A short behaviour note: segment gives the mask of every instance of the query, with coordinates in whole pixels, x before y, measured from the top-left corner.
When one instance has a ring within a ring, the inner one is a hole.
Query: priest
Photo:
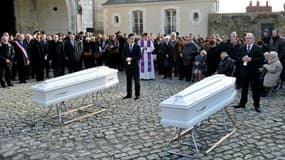
[[[153,57],[152,53],[154,50],[155,49],[152,40],[148,38],[148,34],[146,33],[144,33],[142,38],[139,42],[139,45],[141,49],[141,53],[140,66],[139,64],[140,70],[140,79],[147,80],[155,79],[155,72],[154,68]]]

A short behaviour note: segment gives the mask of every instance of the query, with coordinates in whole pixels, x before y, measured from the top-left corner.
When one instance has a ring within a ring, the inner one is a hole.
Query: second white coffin
[[[160,103],[161,111],[161,124],[165,126],[172,126],[182,128],[190,128],[199,123],[203,120],[207,119],[208,117],[224,108],[234,100],[237,92],[235,88],[235,78],[222,75],[214,75],[196,83],[164,101]]]

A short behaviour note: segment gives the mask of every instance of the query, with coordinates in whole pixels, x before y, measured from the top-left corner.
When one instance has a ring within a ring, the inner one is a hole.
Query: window
[[[137,34],[142,34],[143,32],[143,11],[136,10],[138,11],[133,11],[133,18],[132,31]]]
[[[58,8],[57,7],[53,7],[53,11],[56,11],[54,12],[58,11]]]
[[[119,17],[118,16],[114,16],[113,20],[114,24],[118,24],[119,22]]]
[[[176,10],[174,9],[167,9],[169,10],[165,10],[165,33],[168,34],[173,33],[171,32],[176,32]]]
[[[200,21],[199,20],[199,13],[195,12],[193,15],[193,20],[196,22]]]

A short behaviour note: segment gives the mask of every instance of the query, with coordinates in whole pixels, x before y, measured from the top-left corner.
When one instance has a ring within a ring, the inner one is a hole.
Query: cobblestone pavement
[[[111,106],[108,110],[96,115],[64,126],[56,125],[49,122],[57,122],[49,116],[43,116],[47,113],[48,108],[31,103],[31,85],[36,84],[32,80],[27,84],[18,84],[16,83],[14,87],[5,89],[0,88],[0,159],[9,160],[32,160],[37,159],[41,160],[45,159],[56,160],[72,159],[76,160],[103,159],[109,160],[114,159],[137,159],[141,160],[150,159],[188,159],[186,158],[170,154],[166,152],[166,146],[175,133],[175,127],[165,127],[160,124],[160,112],[159,103],[170,96],[189,86],[188,82],[180,81],[175,78],[171,80],[158,78],[154,81],[141,81],[142,91],[141,100],[135,101],[134,99],[122,100],[122,97],[126,95],[125,77],[124,73],[119,73],[120,84],[103,91],[104,96],[109,102]],[[236,159],[251,159],[255,160],[270,159],[285,160],[285,111],[284,90],[270,96],[272,97],[263,98],[261,103],[262,109],[262,113],[257,113],[253,110],[251,96],[249,99],[249,103],[246,109],[234,109],[228,106],[229,111],[236,123],[238,131],[207,155],[203,150],[197,159],[209,160]],[[210,132],[201,133],[201,137],[210,142],[218,138],[218,134]],[[185,152],[189,152],[194,149],[189,147],[173,144],[170,148]],[[81,98],[67,102],[67,105],[74,106],[79,105]],[[213,121],[221,121],[220,113],[212,116]],[[102,100],[101,106],[108,106]],[[54,109],[51,114],[56,114]]]

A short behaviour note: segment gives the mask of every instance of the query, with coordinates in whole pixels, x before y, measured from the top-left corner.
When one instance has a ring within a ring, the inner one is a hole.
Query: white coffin
[[[32,86],[32,102],[39,105],[48,106],[60,103],[77,97],[86,95],[90,93],[93,93],[100,90],[108,88],[120,82],[117,75],[118,71],[104,66],[101,67],[97,67],[77,72],[59,77],[47,80],[36,85]]]
[[[206,119],[213,114],[219,111],[232,102],[235,98],[237,92],[235,88],[235,78],[222,75],[214,75],[196,83],[164,101],[160,103],[161,111],[161,124],[165,126],[172,126],[182,128],[190,128],[197,124]]]

